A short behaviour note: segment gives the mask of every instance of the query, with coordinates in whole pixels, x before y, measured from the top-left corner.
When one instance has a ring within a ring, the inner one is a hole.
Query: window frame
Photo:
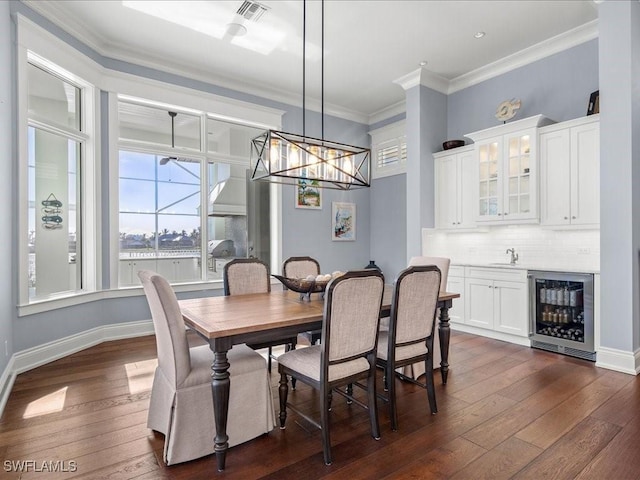
[[[74,48],[18,12],[15,16],[16,26],[16,91],[17,185],[17,205],[14,213],[17,217],[17,308],[19,317],[104,299],[141,295],[141,287],[119,289],[117,276],[118,246],[118,132],[116,95],[180,105],[179,109],[212,112],[215,119],[239,123],[263,129],[281,129],[282,118],[286,111],[234,98],[106,68],[80,50]],[[81,151],[84,181],[80,191],[83,212],[81,217],[83,262],[82,273],[83,290],[39,299],[30,303],[28,296],[28,126],[28,90],[22,86],[27,85],[27,64],[33,58],[42,66],[61,74],[64,79],[82,88],[82,103],[92,108],[82,116],[83,131],[91,134]],[[281,263],[282,247],[279,241],[282,234],[282,186],[271,184],[272,244],[271,261],[275,271]],[[202,282],[174,286],[177,292],[197,291],[202,289]],[[210,281],[206,281],[207,288],[218,288]],[[108,139],[102,140],[101,132],[107,132]],[[108,233],[103,231],[104,224],[109,226]]]
[[[80,92],[80,132],[28,113],[28,88],[17,88],[18,172],[18,205],[17,209],[18,241],[18,298],[19,314],[23,314],[23,308],[62,299],[95,292],[98,288],[99,275],[97,230],[95,220],[98,216],[96,199],[98,182],[96,165],[96,154],[99,143],[99,133],[96,128],[99,111],[98,92],[92,81],[96,77],[87,66],[89,60],[79,61],[73,57],[70,47],[46,32],[42,31],[18,14],[17,85],[27,85],[29,63],[79,88]],[[32,127],[80,142],[79,176],[80,180],[77,196],[81,208],[79,232],[81,255],[81,289],[33,298],[29,298],[28,278],[29,264],[28,239],[28,130]]]
[[[402,120],[368,132],[371,137],[372,151],[372,179],[384,178],[384,177],[406,173],[406,166],[407,162],[406,151],[407,146],[406,137],[406,122]],[[384,148],[388,148],[390,146],[396,146],[399,155],[397,163],[379,167],[378,162],[379,151]],[[406,153],[402,155],[403,150]]]

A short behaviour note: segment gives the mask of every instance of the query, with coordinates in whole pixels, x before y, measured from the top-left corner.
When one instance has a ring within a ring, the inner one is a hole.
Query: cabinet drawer
[[[479,267],[465,267],[465,278],[479,278],[483,279],[509,281],[526,283],[527,279],[527,270],[521,269],[516,269],[511,267],[501,268]]]

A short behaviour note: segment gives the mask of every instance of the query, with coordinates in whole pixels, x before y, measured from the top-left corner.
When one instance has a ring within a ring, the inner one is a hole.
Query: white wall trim
[[[638,375],[640,372],[640,350],[638,350],[634,353],[600,346],[597,351],[597,357],[596,366],[633,375]]]
[[[11,391],[17,374],[19,374],[85,349],[107,341],[144,336],[154,334],[153,320],[143,320],[141,321],[115,324],[98,327],[70,336],[15,353],[11,358],[0,379],[0,416],[1,416]]]
[[[16,377],[16,373],[14,371],[14,357],[12,356],[9,361],[4,371],[0,377],[0,416],[2,415],[5,406],[9,397]]]
[[[106,341],[150,335],[154,333],[153,323],[150,319],[140,321],[101,326],[60,339],[15,353],[12,358],[14,362],[13,373],[19,374],[32,369],[101,343]]]
[[[459,331],[476,335],[490,338],[524,346],[529,347],[531,346],[530,338],[517,336],[506,333],[484,329],[462,324],[455,323],[451,322],[450,325],[451,330]]]
[[[453,79],[449,83],[447,95],[506,73],[544,58],[568,49],[598,37],[598,23],[596,19],[572,30],[563,33],[489,64]]]

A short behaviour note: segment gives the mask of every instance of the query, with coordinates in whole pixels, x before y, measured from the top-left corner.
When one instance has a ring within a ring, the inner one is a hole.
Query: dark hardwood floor
[[[216,473],[214,456],[170,467],[162,463],[163,436],[146,429],[146,419],[151,382],[156,363],[155,341],[152,336],[104,343],[18,376],[0,422],[0,478],[93,479],[192,479],[217,478],[240,479],[264,478],[283,479],[405,479],[453,478],[458,479],[640,479],[640,378],[594,367],[594,363],[456,332],[452,333],[449,381],[445,387],[436,376],[438,415],[429,415],[425,391],[411,384],[399,384],[399,431],[391,431],[386,404],[379,403],[382,438],[377,442],[370,437],[367,413],[355,405],[348,406],[340,396],[334,396],[331,433],[334,464],[325,467],[322,458],[320,432],[290,411],[285,431],[277,429],[255,440],[232,448],[227,455],[227,471]],[[309,412],[318,413],[316,393],[301,383],[289,399]],[[274,400],[277,406],[277,374],[272,375]],[[15,471],[19,461],[23,462],[21,472]]]

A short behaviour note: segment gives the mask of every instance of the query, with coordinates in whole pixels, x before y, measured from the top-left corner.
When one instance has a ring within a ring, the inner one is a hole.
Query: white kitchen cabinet
[[[467,267],[465,274],[465,321],[466,325],[508,334],[520,337],[528,337],[528,312],[527,279],[526,270],[504,268],[489,268]]]
[[[538,128],[553,122],[542,115],[538,115],[465,135],[475,141],[476,171],[476,180],[474,186],[475,197],[477,201],[475,208],[476,221],[495,224],[514,223],[529,223],[536,222],[538,218],[538,182],[537,171],[538,161],[537,152]]]
[[[584,118],[554,125],[540,130],[541,224],[547,226],[570,226],[595,227],[599,225],[599,211],[600,196],[599,173],[600,166],[599,123],[598,114]]]
[[[127,286],[140,285],[141,283],[137,274],[138,270],[147,270],[156,271],[156,262],[155,258],[149,259],[140,258],[138,259],[134,259],[120,260],[119,265],[119,286]]]
[[[434,154],[435,170],[435,191],[436,227],[440,229],[468,229],[475,228],[475,210],[476,200],[474,195],[475,175],[475,151],[472,145]]]
[[[465,324],[465,288],[464,267],[460,266],[450,266],[448,275],[446,291],[452,293],[458,293],[461,297],[454,300],[451,307],[448,312],[451,322],[455,324]]]
[[[171,283],[177,283],[200,280],[200,270],[197,257],[180,257],[176,258],[157,258],[157,273],[163,276]]]
[[[200,268],[197,257],[186,257],[182,258],[148,258],[120,260],[119,267],[119,286],[129,286],[140,285],[141,283],[137,274],[139,270],[149,270],[154,271],[166,278],[171,283],[176,283],[192,281],[196,281],[200,279]]]

